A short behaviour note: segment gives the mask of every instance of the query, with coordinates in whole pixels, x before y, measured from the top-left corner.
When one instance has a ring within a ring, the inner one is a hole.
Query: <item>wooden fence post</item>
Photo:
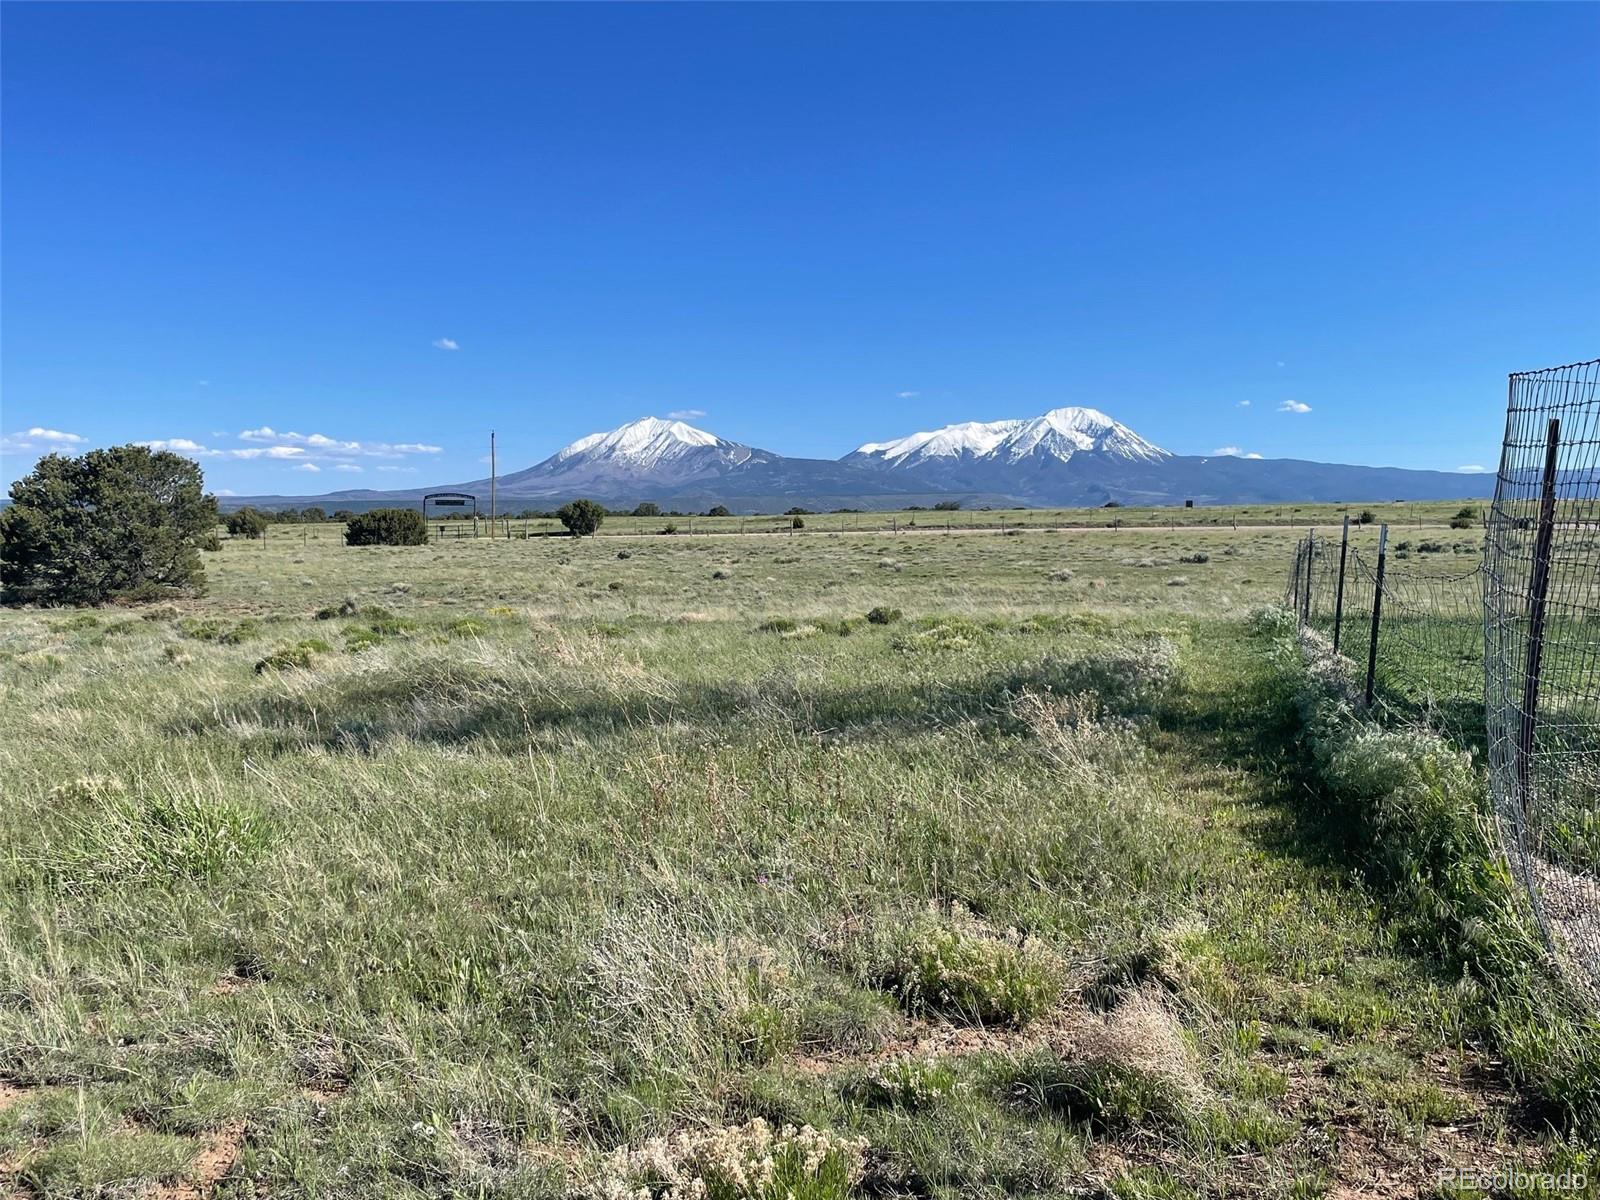
[[[1524,674],[1524,688],[1519,735],[1517,770],[1519,793],[1524,803],[1530,798],[1531,758],[1534,751],[1536,714],[1539,696],[1548,589],[1551,565],[1560,425],[1559,418],[1551,418],[1548,423],[1545,461],[1541,483],[1540,507],[1529,589],[1529,632]]]
[[[1333,650],[1337,654],[1340,644],[1342,621],[1342,608],[1348,546],[1349,518],[1348,514],[1344,517],[1336,592],[1335,619],[1333,637]]]
[[[1375,674],[1381,618],[1381,608],[1386,562],[1388,527],[1386,523],[1380,527],[1380,534],[1376,570],[1364,698],[1366,707],[1371,708],[1374,697]]]

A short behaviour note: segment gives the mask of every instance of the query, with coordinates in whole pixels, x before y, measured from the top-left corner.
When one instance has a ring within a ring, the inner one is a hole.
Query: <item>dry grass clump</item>
[[[1138,743],[1131,720],[1103,714],[1099,697],[1093,693],[1070,693],[1063,695],[1028,687],[1011,701],[1011,713],[1035,735],[1047,755],[1062,769],[1079,774],[1090,772],[1102,764],[1128,761],[1137,753]]]
[[[953,1020],[980,1025],[1022,1025],[1045,1014],[1059,1002],[1067,982],[1066,964],[1046,945],[1013,929],[996,931],[959,904],[946,914],[928,913],[897,933],[883,977],[903,1005],[913,1012],[934,1012]]]
[[[1072,569],[1068,568],[1060,568],[1050,572],[1047,577],[1050,582],[1068,582],[1074,578],[1074,573]]]
[[[1161,996],[1152,989],[1130,994],[1105,1016],[1083,1013],[1052,1038],[1052,1046],[1019,1062],[1013,1086],[1017,1096],[1032,1105],[1106,1133],[1149,1124],[1180,1126],[1193,1122],[1206,1107],[1208,1096],[1192,1049]]]
[[[845,1200],[861,1172],[868,1141],[807,1127],[786,1125],[776,1131],[760,1117],[740,1126],[680,1132],[669,1138],[654,1138],[637,1147],[619,1147],[593,1165],[579,1194],[600,1200]]]
[[[799,971],[787,955],[749,937],[715,933],[687,913],[659,903],[610,915],[589,941],[585,958],[574,978],[572,1003],[619,1070],[626,1072],[645,1062],[688,1073],[737,1063],[764,1062],[793,1045],[801,1005]]]
[[[1178,647],[1170,639],[1157,635],[1069,660],[1047,660],[1040,672],[1040,677],[1048,681],[1052,691],[1059,693],[1093,693],[1105,708],[1126,710],[1146,707],[1164,697],[1176,681],[1180,657]]]

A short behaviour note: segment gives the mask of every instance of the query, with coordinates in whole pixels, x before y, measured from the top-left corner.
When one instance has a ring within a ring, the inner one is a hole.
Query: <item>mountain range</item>
[[[536,465],[498,477],[500,510],[550,507],[581,495],[621,508],[649,501],[687,512],[720,504],[736,512],[770,512],[797,507],[891,509],[957,498],[969,506],[1092,506],[1114,501],[1126,504],[1309,502],[1353,502],[1477,497],[1492,494],[1494,476],[1219,455],[1186,456],[1169,453],[1097,409],[1065,406],[1031,418],[957,424],[863,445],[838,460],[795,458],[737,443],[679,421],[647,417],[581,438]],[[428,491],[470,492],[487,504],[491,481],[484,480],[392,491],[351,490],[310,497],[228,497],[226,507],[321,504],[362,509],[387,503],[418,502]]]

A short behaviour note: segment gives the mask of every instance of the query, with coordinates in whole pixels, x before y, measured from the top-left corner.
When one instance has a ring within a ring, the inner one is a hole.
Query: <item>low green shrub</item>
[[[888,625],[898,622],[903,619],[903,613],[900,609],[881,605],[873,608],[866,615],[866,621],[871,624],[880,625]]]
[[[220,644],[233,645],[240,644],[264,635],[265,627],[262,621],[256,618],[244,618],[230,629],[220,633],[216,639]]]
[[[932,1012],[967,1023],[1021,1025],[1046,1013],[1059,1002],[1065,986],[1064,963],[1042,943],[1012,931],[994,931],[958,906],[947,916],[928,915],[907,925],[896,937],[882,978],[905,1007],[914,1012]]]
[[[1021,1060],[1016,1069],[1012,1095],[1027,1106],[1054,1114],[1073,1123],[1087,1125],[1097,1133],[1117,1133],[1144,1126],[1181,1126],[1190,1118],[1180,1094],[1164,1076],[1132,1064],[1104,1059],[1077,1060],[1065,1058],[1044,1050]]]
[[[357,602],[352,598],[347,598],[336,606],[326,606],[316,611],[315,616],[317,620],[323,620],[355,616],[359,610]]]
[[[352,626],[345,629],[344,634],[345,648],[348,653],[358,653],[384,643],[385,638],[382,634],[368,626]]]
[[[190,618],[182,619],[177,626],[184,637],[201,641],[218,641],[224,630],[223,622],[215,619]]]
[[[279,648],[257,662],[254,669],[257,674],[273,671],[296,669],[304,670],[313,667],[317,655],[329,653],[332,648],[325,640],[313,638]]]
[[[846,1096],[868,1104],[888,1106],[915,1111],[930,1109],[961,1090],[961,1079],[950,1064],[940,1059],[901,1054],[866,1069],[857,1077],[846,1082],[842,1090]]]

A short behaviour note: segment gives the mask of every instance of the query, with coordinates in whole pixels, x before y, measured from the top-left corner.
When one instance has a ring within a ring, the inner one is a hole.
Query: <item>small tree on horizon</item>
[[[230,536],[257,539],[262,537],[269,523],[265,514],[252,507],[247,506],[228,513],[224,522]]]
[[[637,517],[655,517],[661,515],[661,510],[658,504],[651,502],[642,502],[636,506],[631,515]]]
[[[205,494],[199,464],[171,452],[127,445],[91,451],[77,458],[49,454],[10,488],[11,505],[0,511],[0,600],[7,604],[96,604],[115,599],[141,600],[202,591],[205,577],[198,548],[214,536],[217,513],[215,497]]]
[[[420,512],[407,508],[379,508],[353,517],[346,523],[345,540],[347,546],[380,545],[405,546],[427,545],[428,540],[427,525]]]
[[[584,498],[578,498],[564,505],[556,511],[556,515],[566,529],[575,537],[591,536],[595,534],[605,518],[605,509],[597,502]]]

